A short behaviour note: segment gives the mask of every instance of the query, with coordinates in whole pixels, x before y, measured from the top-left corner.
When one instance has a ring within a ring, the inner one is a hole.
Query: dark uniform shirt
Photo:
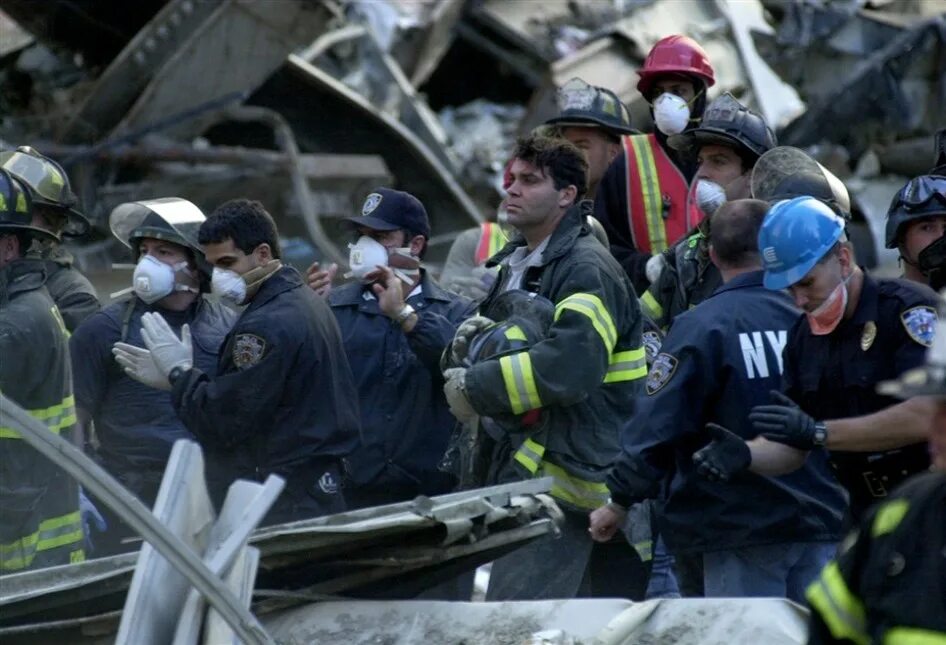
[[[89,280],[73,266],[73,257],[67,250],[57,245],[50,248],[43,254],[47,276],[46,288],[59,309],[68,330],[73,333],[82,322],[100,309],[100,304],[95,289]]]
[[[406,301],[417,310],[417,323],[410,333],[405,334],[398,324],[382,313],[375,295],[361,284],[350,284],[330,292],[329,303],[338,323],[355,380],[360,404],[363,443],[350,457],[351,476],[356,486],[390,490],[393,495],[412,497],[418,494],[432,495],[447,492],[452,484],[451,478],[437,469],[455,423],[446,402],[439,362],[445,348],[453,338],[458,324],[475,312],[475,305],[468,299],[443,291],[425,272],[418,293],[409,296]]]
[[[753,405],[768,402],[770,390],[779,386],[782,352],[790,328],[800,314],[785,295],[764,289],[761,270],[736,276],[695,309],[676,318],[648,375],[645,396],[641,396],[635,414],[622,429],[622,451],[607,482],[613,499],[624,506],[658,494],[666,475],[672,474],[661,524],[661,533],[675,552],[703,552],[785,542],[832,541],[839,539],[845,498],[829,470],[825,452],[813,453],[801,469],[782,477],[765,477],[748,472],[738,474],[727,483],[712,482],[696,474],[691,455],[710,441],[704,429],[706,423],[715,422],[748,440],[757,436],[746,416]]]
[[[915,476],[893,492],[887,499],[871,509],[853,534],[845,542],[836,562],[829,563],[819,578],[809,588],[806,594],[812,609],[809,636],[809,645],[880,643],[895,645],[933,645],[946,643],[946,474],[939,472]]]
[[[806,317],[802,316],[791,331],[785,356],[784,392],[812,417],[818,420],[840,419],[872,414],[898,403],[896,399],[877,394],[875,389],[878,382],[898,378],[904,371],[923,365],[927,348],[931,342],[936,316],[936,294],[925,286],[903,280],[874,279],[865,275],[859,302],[852,317],[842,321],[831,334],[818,336],[812,334]],[[930,462],[926,444],[922,442],[901,449],[875,452],[831,452],[831,461],[840,482],[850,493],[852,515],[858,519],[868,506],[909,476],[928,469]]]
[[[297,270],[283,266],[263,283],[224,341],[216,377],[211,379],[196,367],[174,382],[173,403],[182,420],[203,446],[207,460],[208,485],[216,503],[220,503],[230,483],[238,478],[262,481],[273,472],[287,479],[286,488],[269,515],[271,521],[312,517],[320,512],[344,510],[339,491],[338,463],[351,452],[359,439],[358,396],[337,324],[326,302],[305,286]]]

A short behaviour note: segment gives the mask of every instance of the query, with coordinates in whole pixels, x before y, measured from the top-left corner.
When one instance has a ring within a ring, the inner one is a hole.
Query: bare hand
[[[332,288],[332,283],[338,270],[338,266],[335,262],[326,269],[322,269],[319,262],[315,262],[307,269],[306,279],[308,286],[318,295],[324,297],[328,296]]]
[[[376,271],[368,275],[377,281],[370,287],[378,299],[380,310],[387,316],[393,319],[401,312],[405,305],[402,283],[391,268],[379,265]]]
[[[598,542],[606,542],[612,539],[623,523],[626,517],[626,511],[620,509],[614,504],[607,504],[591,512],[589,516],[589,532],[592,539]]]

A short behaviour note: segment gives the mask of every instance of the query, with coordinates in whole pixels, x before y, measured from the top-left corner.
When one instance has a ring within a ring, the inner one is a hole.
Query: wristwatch
[[[405,303],[394,319],[397,324],[402,325],[411,315],[415,314],[415,309],[410,305]]]
[[[186,370],[180,366],[174,366],[169,373],[167,378],[170,385],[172,386],[182,377]]]
[[[824,446],[827,439],[827,429],[824,422],[815,422],[813,439],[813,443],[818,446]]]

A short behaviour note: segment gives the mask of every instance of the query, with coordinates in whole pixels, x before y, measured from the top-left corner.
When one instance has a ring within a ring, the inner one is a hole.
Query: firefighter
[[[671,147],[697,159],[698,165],[695,177],[695,195],[701,210],[710,217],[725,201],[750,198],[750,176],[757,159],[776,145],[775,135],[760,115],[741,104],[727,92],[708,105],[699,127],[668,138]],[[651,284],[641,298],[642,309],[662,328],[666,329],[677,315],[695,306],[714,292],[722,283],[719,271],[708,257],[708,230],[710,221],[707,217],[693,233],[657,256],[659,266],[651,277]]]
[[[925,444],[928,403],[920,397],[901,402],[875,392],[876,384],[923,364],[925,352],[932,342],[936,321],[936,295],[927,287],[903,280],[873,279],[854,264],[850,247],[844,236],[844,220],[816,198],[800,197],[777,203],[768,213],[758,239],[765,267],[765,287],[775,290],[787,289],[804,312],[787,336],[782,391],[772,391],[771,403],[754,407],[749,416],[754,431],[762,435],[748,444],[730,432],[720,431],[713,442],[693,455],[701,473],[712,478],[727,478],[750,466],[755,473],[774,475],[789,472],[803,463],[809,450],[828,449],[837,478],[850,494],[850,515],[859,521],[871,504],[887,496],[892,488],[909,476],[927,470],[930,462]]]
[[[31,190],[33,197],[33,225],[52,233],[53,237],[43,241],[47,277],[45,287],[57,305],[69,331],[73,333],[81,322],[99,310],[100,306],[95,289],[89,280],[74,267],[74,257],[61,245],[62,237],[76,238],[84,235],[90,230],[90,224],[86,217],[76,209],[77,197],[73,194],[67,174],[55,161],[26,146],[22,146],[13,151],[0,152],[0,166],[25,183]]]
[[[919,176],[910,180],[894,197],[887,212],[886,233],[886,247],[898,250],[904,278],[925,284],[929,283],[929,272],[924,272],[919,263],[920,254],[931,244],[946,235],[946,176],[932,174]]]
[[[656,129],[654,133],[624,136],[623,150],[609,167],[601,181],[595,201],[595,215],[603,224],[610,240],[612,252],[628,274],[637,293],[642,294],[649,284],[646,267],[651,258],[655,258],[652,267],[659,265],[658,255],[685,235],[705,217],[690,192],[690,182],[696,173],[696,164],[668,146],[668,137],[699,125],[707,102],[707,91],[715,82],[714,71],[706,53],[698,43],[683,35],[671,35],[658,41],[648,54],[638,73],[640,77],[637,88],[650,105]]]
[[[471,366],[446,369],[445,392],[452,411],[460,421],[541,411],[541,422],[522,430],[522,439],[499,478],[506,480],[550,476],[554,481],[550,494],[566,509],[562,540],[543,539],[494,562],[487,599],[568,598],[577,594],[642,596],[648,578],[637,557],[624,540],[596,546],[589,538],[587,513],[608,498],[604,480],[609,464],[618,451],[618,423],[632,412],[633,399],[646,375],[639,305],[622,269],[582,222],[591,202],[579,202],[586,188],[587,164],[583,154],[568,141],[532,135],[516,144],[506,205],[510,223],[520,234],[489,262],[500,266],[499,278],[480,309],[488,310],[492,300],[508,289],[524,289],[551,300],[556,308],[547,339],[526,350]],[[469,321],[459,328],[451,350],[468,345],[464,337],[474,325]]]
[[[278,234],[271,216],[259,202],[239,198],[220,205],[200,227],[197,237],[208,263],[213,265],[212,292],[229,304],[243,308],[221,349],[215,377],[195,365],[189,326],[183,326],[180,338],[160,314],[148,313],[142,319],[147,354],[130,371],[135,378],[143,379],[146,372],[155,371],[172,386],[172,403],[179,417],[203,447],[207,465],[207,483],[212,498],[218,509],[231,483],[239,478],[262,482],[272,473],[285,478],[286,487],[264,520],[267,525],[340,512],[345,509],[340,480],[342,461],[355,447],[360,430],[357,394],[337,324],[326,302],[307,289],[298,271],[282,264]]]
[[[80,325],[70,339],[77,410],[86,435],[91,437],[93,426],[95,441],[89,441],[100,464],[150,508],[154,503],[174,441],[192,437],[174,411],[167,382],[141,384],[114,362],[112,354],[116,342],[128,353],[143,345],[142,318],[147,312],[160,312],[177,332],[187,323],[194,341],[196,365],[213,374],[223,341],[237,315],[229,308],[204,296],[209,293],[211,274],[197,240],[197,231],[206,218],[196,205],[178,197],[123,203],[114,208],[108,220],[114,237],[131,250],[136,263],[130,295],[103,308]],[[133,549],[124,539],[136,534],[113,511],[104,508],[109,531],[94,540],[97,557]]]
[[[27,186],[0,168],[0,390],[35,418],[43,422],[51,432],[72,440],[76,422],[67,340],[68,332],[59,311],[43,286],[45,277],[44,264],[35,241],[55,239],[51,233],[32,224],[31,199]],[[79,509],[79,491],[76,483],[68,474],[26,443],[18,432],[6,426],[0,413],[0,574],[84,561],[83,545],[84,534]]]
[[[920,396],[934,398],[935,410],[929,422],[929,443],[934,472],[915,475],[891,493],[888,498],[875,505],[843,544],[839,555],[807,590],[811,613],[808,644],[813,645],[852,643],[934,644],[946,642],[946,484],[946,330],[941,311],[934,340],[924,366],[905,372],[899,380],[880,383],[879,389],[883,394],[905,399]]]

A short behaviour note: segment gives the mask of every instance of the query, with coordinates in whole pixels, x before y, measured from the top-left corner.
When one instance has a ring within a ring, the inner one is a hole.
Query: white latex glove
[[[149,312],[142,315],[142,337],[158,370],[166,377],[176,367],[180,367],[186,370],[191,368],[193,363],[193,355],[192,344],[189,326],[185,324],[182,328],[182,337],[179,339],[173,330],[160,314]]]
[[[113,346],[112,352],[116,360],[128,376],[141,383],[150,387],[167,391],[171,391],[171,386],[166,376],[160,372],[152,357],[151,352],[146,349],[125,343],[119,342]]]
[[[666,265],[666,260],[663,254],[661,253],[652,256],[647,262],[645,268],[645,274],[648,281],[652,284],[657,281]]]
[[[463,368],[451,368],[444,371],[445,382],[443,390],[450,410],[457,420],[463,423],[468,423],[478,416],[471,404],[466,393],[465,378],[467,370]]]
[[[473,338],[484,329],[494,323],[494,321],[484,316],[473,316],[460,324],[456,332],[451,345],[451,361],[453,365],[460,365],[467,356],[469,349],[469,345]]]

